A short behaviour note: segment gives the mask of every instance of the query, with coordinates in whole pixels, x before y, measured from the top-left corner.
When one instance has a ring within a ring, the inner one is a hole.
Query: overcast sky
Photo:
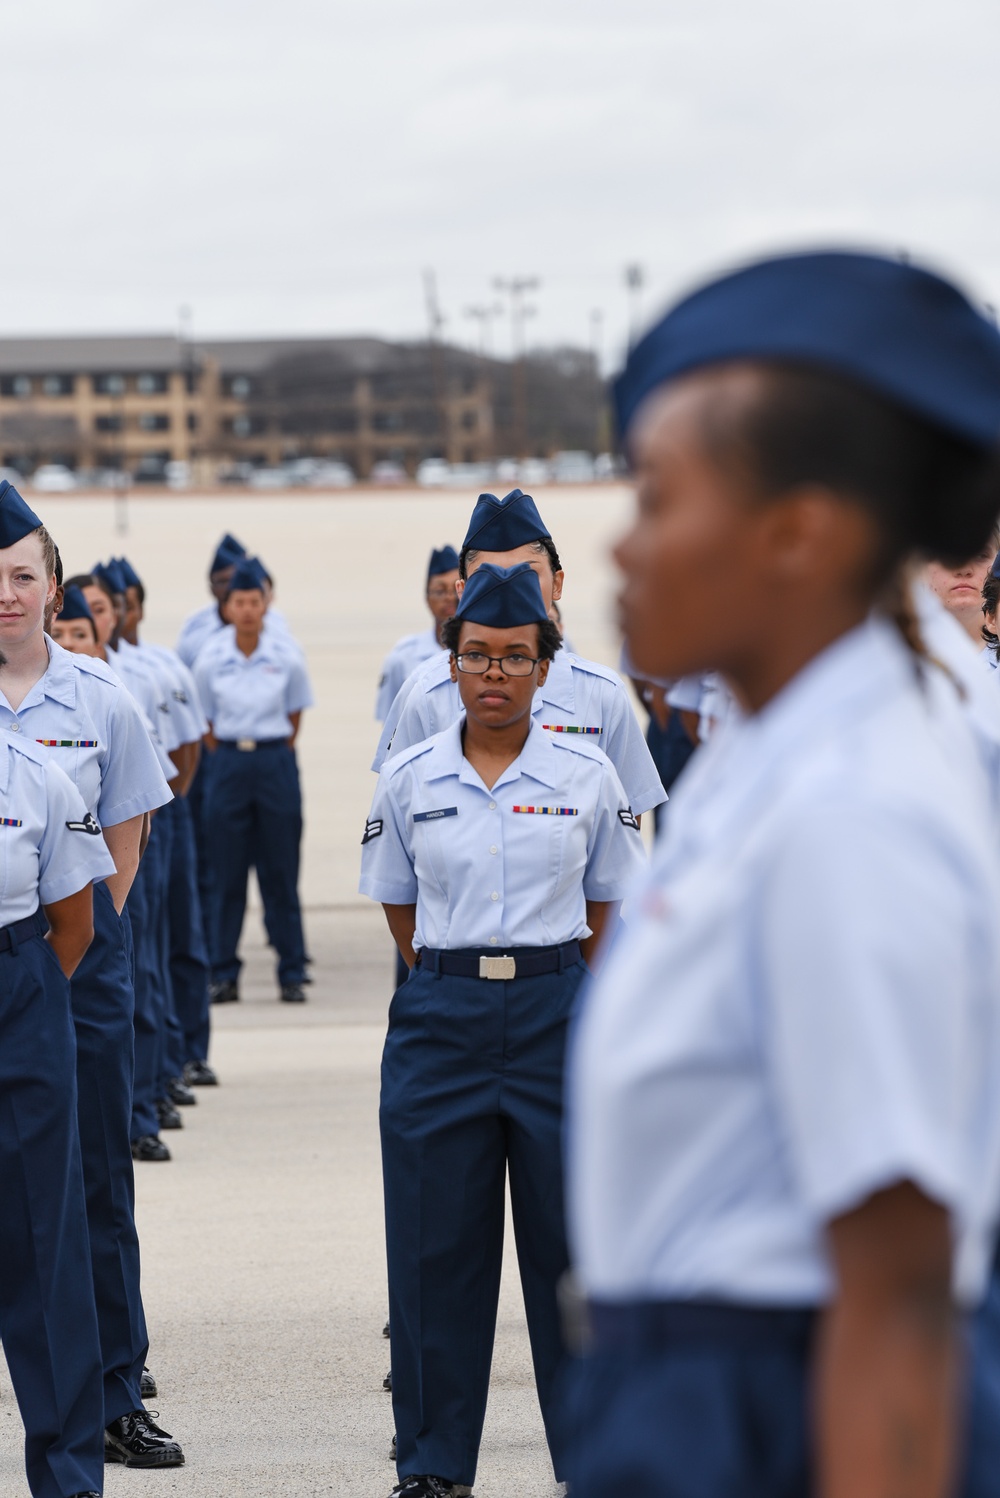
[[[435,270],[447,337],[474,345],[477,328],[464,309],[495,302],[494,277],[538,276],[530,341],[589,343],[598,311],[605,363],[618,357],[629,325],[624,266],[644,267],[643,318],[708,270],[769,247],[833,241],[901,247],[958,272],[977,294],[1000,304],[1000,6],[996,0],[516,0],[498,6],[467,0],[221,0],[2,0],[0,332],[173,331],[181,304],[191,307],[195,336],[267,333],[420,335],[426,328],[422,271]],[[496,319],[495,351],[510,350],[509,321]]]

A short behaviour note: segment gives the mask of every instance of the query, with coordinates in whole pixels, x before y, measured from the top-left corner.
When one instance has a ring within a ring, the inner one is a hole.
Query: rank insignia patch
[[[71,821],[66,823],[67,829],[69,830],[82,832],[91,835],[99,835],[101,831],[100,826],[92,814],[88,812],[85,816],[82,821]]]
[[[383,819],[373,819],[366,822],[364,834],[362,840],[362,845],[366,844],[375,838],[381,835],[383,831]]]
[[[623,825],[639,831],[640,827],[638,820],[630,807],[619,810],[618,816]]]

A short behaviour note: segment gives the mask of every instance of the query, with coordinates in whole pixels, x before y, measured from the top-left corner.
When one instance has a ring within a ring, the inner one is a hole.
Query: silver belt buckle
[[[244,752],[255,751],[257,747],[257,741],[250,738],[242,738],[237,740],[236,745],[237,749]]]
[[[479,977],[491,980],[507,980],[514,979],[516,975],[516,959],[512,956],[507,955],[497,957],[481,956],[479,960]]]

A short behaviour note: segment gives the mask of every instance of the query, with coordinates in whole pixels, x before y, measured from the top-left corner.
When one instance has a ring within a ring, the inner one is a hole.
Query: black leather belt
[[[245,752],[252,752],[283,747],[288,747],[288,738],[258,740],[243,738],[236,740],[218,740],[218,747]]]
[[[415,962],[422,968],[440,974],[500,981],[562,971],[581,960],[582,954],[579,940],[574,940],[557,946],[545,947],[515,947],[504,955],[493,949],[420,949]]]
[[[11,950],[16,953],[18,943],[39,936],[44,936],[50,927],[40,907],[34,914],[0,929],[0,952]]]

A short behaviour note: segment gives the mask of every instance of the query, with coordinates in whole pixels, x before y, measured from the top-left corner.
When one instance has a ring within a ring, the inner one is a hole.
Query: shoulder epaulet
[[[451,731],[449,727],[400,751],[395,755],[383,761],[382,770],[392,775],[399,769],[426,754],[432,751],[442,737]]]
[[[624,684],[619,674],[612,669],[594,661],[567,652],[565,659],[571,670],[602,679],[624,690]]]

